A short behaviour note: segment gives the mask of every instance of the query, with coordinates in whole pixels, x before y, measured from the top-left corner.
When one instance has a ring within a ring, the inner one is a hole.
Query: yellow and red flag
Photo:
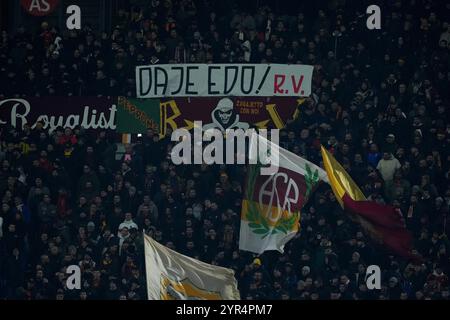
[[[394,207],[377,203],[373,201],[368,201],[362,192],[347,172],[329,152],[322,146],[321,149],[324,167],[327,173],[330,185],[335,195],[337,200],[349,215],[352,220],[360,224],[373,240],[385,246],[395,253],[406,258],[418,259],[420,258],[412,254],[412,238],[406,227],[405,223],[400,210]]]

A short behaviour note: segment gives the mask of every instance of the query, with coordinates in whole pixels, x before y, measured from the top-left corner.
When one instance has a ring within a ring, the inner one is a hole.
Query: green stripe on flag
[[[117,126],[118,133],[145,133],[149,129],[153,129],[158,134],[160,130],[160,99],[139,99],[120,97],[118,99]]]

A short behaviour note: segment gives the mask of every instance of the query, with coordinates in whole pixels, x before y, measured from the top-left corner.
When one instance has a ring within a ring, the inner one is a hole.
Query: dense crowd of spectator
[[[50,133],[42,127],[15,129],[2,124],[0,131],[0,298],[19,299],[146,299],[142,230],[170,248],[203,261],[235,269],[242,299],[449,299],[450,247],[450,183],[449,158],[450,42],[449,6],[444,1],[418,0],[389,1],[383,9],[382,30],[367,30],[365,8],[354,7],[347,1],[316,1],[314,10],[305,4],[296,12],[280,13],[262,5],[253,13],[230,7],[218,11],[211,1],[174,0],[158,1],[153,0],[119,10],[114,19],[114,31],[102,34],[86,26],[80,31],[61,31],[45,22],[36,33],[20,27],[15,33],[3,31],[0,41],[0,97],[61,95],[131,96],[135,94],[134,67],[144,63],[298,63],[314,65],[313,94],[301,107],[300,116],[281,131],[281,145],[315,163],[320,164],[320,144],[326,146],[350,173],[369,199],[399,206],[414,238],[415,249],[424,257],[424,263],[414,264],[391,254],[376,244],[345,215],[328,186],[321,185],[302,211],[301,231],[286,247],[285,253],[267,252],[258,257],[238,250],[240,210],[245,173],[245,166],[175,166],[166,158],[172,143],[149,130],[135,144],[128,146],[121,160],[116,160],[116,136],[103,131],[95,133],[61,128]],[[78,264],[82,271],[82,290],[66,290],[65,266]],[[382,272],[382,290],[368,290],[365,284],[365,270],[371,264],[380,265]]]

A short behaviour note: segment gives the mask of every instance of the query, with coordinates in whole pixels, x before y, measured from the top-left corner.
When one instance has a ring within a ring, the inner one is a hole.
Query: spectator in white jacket
[[[379,162],[377,166],[378,171],[381,173],[383,179],[386,183],[390,183],[393,179],[395,171],[401,168],[401,165],[398,159],[393,156],[392,153],[384,152],[383,157]]]
[[[133,228],[138,229],[138,225],[132,220],[132,214],[129,212],[128,211],[125,215],[125,220],[120,224],[118,230],[120,234],[120,230],[121,230],[125,227],[129,230]]]

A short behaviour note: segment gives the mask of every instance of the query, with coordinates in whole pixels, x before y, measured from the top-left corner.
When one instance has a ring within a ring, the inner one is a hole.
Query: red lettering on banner
[[[301,75],[299,80],[297,84],[295,81],[295,77],[293,74],[291,77],[293,88],[295,93],[298,94],[302,85],[303,79],[304,79],[304,75]]]
[[[56,8],[59,2],[59,0],[20,0],[22,6],[27,12],[28,13],[34,16],[43,16],[48,15],[53,12]]]
[[[284,90],[280,88],[283,86],[283,85],[286,79],[286,76],[284,75],[275,74],[274,83],[274,94],[279,93],[283,94],[284,92]],[[281,80],[281,83],[279,83],[279,80]]]

